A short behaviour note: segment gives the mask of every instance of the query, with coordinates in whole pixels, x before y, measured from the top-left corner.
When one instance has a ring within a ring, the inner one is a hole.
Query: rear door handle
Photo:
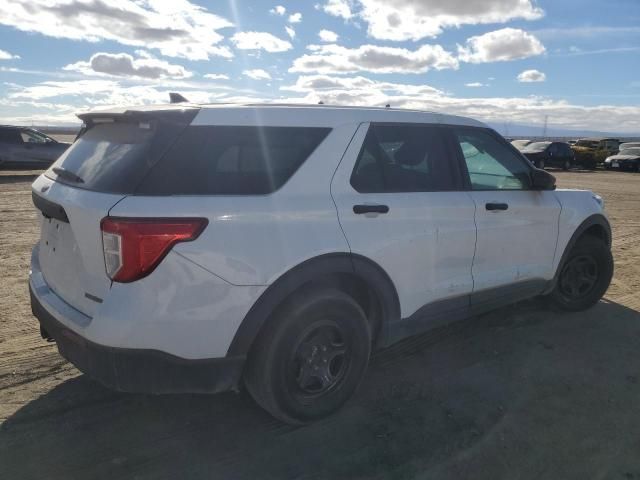
[[[389,212],[389,207],[386,205],[377,205],[362,204],[358,205],[353,205],[353,212],[356,214],[377,213],[381,214],[385,214]]]
[[[489,202],[491,203],[486,203],[485,208],[486,206],[486,210],[491,211],[503,211],[508,209],[508,204],[506,203],[501,203]]]

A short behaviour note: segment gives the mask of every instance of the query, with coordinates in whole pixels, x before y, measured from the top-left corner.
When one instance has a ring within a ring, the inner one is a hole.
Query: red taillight
[[[131,282],[144,277],[151,273],[173,246],[177,243],[196,239],[208,223],[207,219],[199,218],[131,218],[105,217],[101,223],[105,264],[107,274],[113,281],[122,282]]]

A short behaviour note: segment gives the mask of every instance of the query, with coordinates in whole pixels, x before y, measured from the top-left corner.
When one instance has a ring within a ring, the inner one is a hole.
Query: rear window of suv
[[[190,126],[143,181],[135,193],[143,195],[240,195],[269,194],[280,188],[296,171],[330,132],[330,128],[288,127],[212,126]]]
[[[89,118],[89,126],[83,130],[71,147],[66,150],[45,174],[56,181],[89,190],[105,193],[132,194],[143,179],[179,136],[197,113],[197,109],[182,109],[170,111],[157,112],[152,115],[135,113],[116,116],[108,116],[98,119]]]
[[[77,187],[96,191],[112,193],[131,193],[147,171],[148,167],[146,156],[154,131],[150,124],[114,123],[97,124],[79,138],[51,167],[45,174],[58,181],[71,184]]]

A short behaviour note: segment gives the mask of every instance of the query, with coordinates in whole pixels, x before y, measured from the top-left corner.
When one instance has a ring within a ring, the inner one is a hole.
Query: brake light
[[[157,266],[176,243],[195,240],[205,228],[208,222],[205,218],[133,218],[105,217],[101,222],[104,258],[107,275],[115,282],[131,282],[149,275]]]

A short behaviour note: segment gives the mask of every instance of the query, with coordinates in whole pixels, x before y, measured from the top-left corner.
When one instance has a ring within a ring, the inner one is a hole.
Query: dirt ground
[[[510,479],[640,479],[640,174],[601,172],[555,172],[561,187],[589,188],[604,196],[614,231],[615,278],[605,300],[586,313],[555,313],[537,299],[412,338],[376,354],[361,389],[338,415],[302,429],[283,425],[256,407],[247,394],[151,396],[113,393],[85,377],[58,355],[55,346],[40,339],[36,320],[31,316],[27,290],[30,250],[37,237],[36,215],[31,203],[29,187],[36,173],[6,172],[0,174],[0,479],[124,479],[191,478],[236,479],[327,478]]]

